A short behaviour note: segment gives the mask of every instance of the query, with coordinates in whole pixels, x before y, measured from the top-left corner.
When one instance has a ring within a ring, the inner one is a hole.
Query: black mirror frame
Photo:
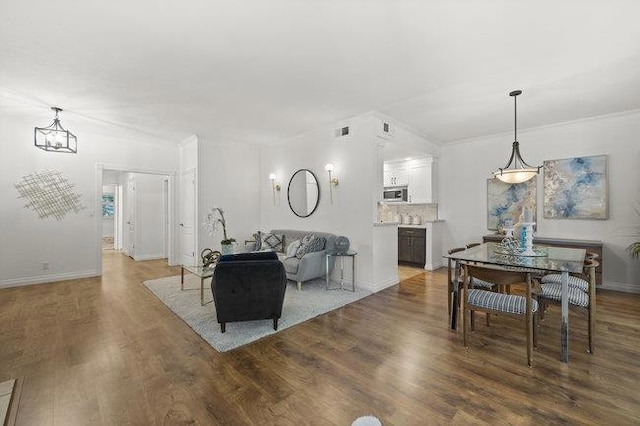
[[[297,169],[293,174],[288,184],[287,194],[287,198],[290,209],[295,215],[299,217],[304,218],[311,216],[317,209],[319,205],[320,201],[320,188],[319,181],[317,177],[311,170],[307,169]],[[291,204],[290,196],[290,192],[291,184],[294,178],[299,172],[308,172],[312,175],[315,180],[317,189],[317,197],[315,205],[312,211],[305,215],[301,215],[296,212],[293,208]]]

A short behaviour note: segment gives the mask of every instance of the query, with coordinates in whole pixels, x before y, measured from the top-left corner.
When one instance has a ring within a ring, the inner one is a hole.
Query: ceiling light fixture
[[[69,131],[64,129],[60,123],[58,115],[63,109],[56,107],[50,107],[55,113],[55,117],[53,123],[47,127],[41,128],[35,126],[34,137],[35,146],[46,151],[56,152],[77,153],[77,138]]]
[[[517,109],[516,98],[523,92],[520,90],[516,90],[509,93],[514,99],[514,141],[512,145],[512,150],[510,159],[504,168],[499,168],[497,171],[493,172],[493,176],[506,183],[521,183],[529,180],[536,176],[540,172],[541,166],[534,167],[526,163],[522,158],[519,149],[519,143],[517,139]],[[508,168],[513,165],[513,168]]]

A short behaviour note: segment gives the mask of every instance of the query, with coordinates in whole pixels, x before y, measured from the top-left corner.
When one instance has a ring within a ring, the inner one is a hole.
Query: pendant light
[[[77,153],[77,137],[61,126],[58,115],[63,109],[56,107],[50,107],[55,113],[55,117],[53,123],[47,127],[41,128],[35,126],[34,137],[35,146],[46,151],[54,152]]]
[[[520,90],[516,90],[509,93],[514,99],[514,141],[512,145],[512,150],[511,155],[505,167],[493,172],[493,176],[506,183],[521,183],[529,180],[536,176],[539,173],[542,166],[533,167],[528,164],[522,159],[519,148],[519,143],[517,139],[517,107],[516,98],[523,92]]]

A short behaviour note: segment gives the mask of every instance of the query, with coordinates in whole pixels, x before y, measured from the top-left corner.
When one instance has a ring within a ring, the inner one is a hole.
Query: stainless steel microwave
[[[404,202],[408,201],[408,192],[407,187],[395,187],[391,188],[384,188],[383,193],[383,197],[384,201],[393,202]]]

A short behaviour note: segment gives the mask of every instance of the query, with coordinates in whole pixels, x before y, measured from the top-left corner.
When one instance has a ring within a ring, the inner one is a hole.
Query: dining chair
[[[474,278],[473,283],[473,287],[476,288],[482,288],[494,290],[497,290],[494,284],[494,283],[489,282],[482,280],[478,278]],[[482,243],[470,243],[465,245],[467,249],[479,246]]]
[[[461,269],[461,273],[457,283],[455,283],[455,273],[456,261],[450,258],[449,257],[447,266],[448,278],[448,312],[449,316],[451,315],[452,303],[452,294],[456,285],[460,288],[463,282],[464,278],[464,273]],[[491,283],[475,278],[471,285],[474,288],[483,288],[488,290],[492,290],[495,286]],[[456,253],[465,250],[465,247],[459,247],[448,250],[448,254]]]
[[[463,286],[463,338],[464,346],[468,348],[468,340],[469,328],[474,331],[474,323],[473,319],[475,311],[519,317],[525,319],[527,358],[527,365],[532,367],[532,352],[534,345],[537,346],[534,324],[537,320],[538,302],[532,298],[532,286],[531,273],[524,270],[512,270],[464,264],[463,267],[465,271],[465,278]],[[499,286],[525,285],[526,289],[525,295],[507,294],[468,287],[473,277],[494,283]]]
[[[595,323],[596,309],[596,286],[595,269],[600,265],[596,259],[599,255],[591,256],[587,253],[583,273],[579,275],[570,275],[568,283],[568,299],[569,307],[574,307],[587,310],[588,326],[588,352],[594,354]],[[562,291],[561,274],[548,274],[542,277],[540,288],[536,297],[540,304],[540,319],[544,319],[544,313],[549,303],[560,304]]]
[[[454,291],[456,287],[460,289],[460,285],[463,281],[463,277],[461,273],[457,283],[455,280],[455,269],[457,265],[457,261],[448,257],[447,267],[448,279],[448,313],[451,317],[452,303],[452,296]],[[463,247],[459,247],[448,250],[448,254],[450,255],[457,252],[463,251],[466,249]]]

